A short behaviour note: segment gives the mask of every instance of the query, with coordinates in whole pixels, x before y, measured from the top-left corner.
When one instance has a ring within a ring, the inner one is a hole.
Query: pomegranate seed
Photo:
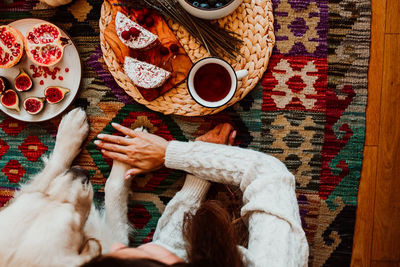
[[[54,75],[52,75],[53,76],[51,77],[54,81],[57,77]]]
[[[142,11],[144,16],[148,16],[150,14],[150,10],[146,8],[142,8],[144,9]]]
[[[47,79],[47,74],[46,73],[43,75],[45,79],[46,77]]]
[[[63,80],[63,77],[61,76],[58,77],[59,80]]]
[[[146,17],[142,14],[139,14],[136,19],[136,20],[139,24],[143,25],[145,22]]]
[[[171,44],[169,48],[171,52],[175,53],[179,51],[179,46],[176,44]]]
[[[168,55],[169,53],[169,51],[167,47],[162,46],[161,48],[160,46],[160,53],[163,55]]]
[[[142,32],[140,30],[134,27],[131,27],[129,30],[129,34],[134,37],[140,36],[138,35]]]
[[[152,17],[148,17],[145,19],[145,23],[147,27],[150,27],[154,25],[154,19]]]
[[[121,37],[125,40],[129,40],[130,38],[130,32],[128,31],[124,31],[121,33]]]
[[[69,68],[65,68],[65,72],[69,73],[67,72],[69,72]]]
[[[40,82],[40,85],[43,85],[44,83],[44,81],[42,79]]]

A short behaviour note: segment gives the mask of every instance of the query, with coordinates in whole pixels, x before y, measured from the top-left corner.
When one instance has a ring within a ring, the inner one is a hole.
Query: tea
[[[218,64],[212,63],[208,63],[198,69],[194,76],[193,80],[194,88],[199,97],[207,101],[211,102],[215,102],[221,100],[227,96],[231,88],[232,83],[230,74],[224,67]]]

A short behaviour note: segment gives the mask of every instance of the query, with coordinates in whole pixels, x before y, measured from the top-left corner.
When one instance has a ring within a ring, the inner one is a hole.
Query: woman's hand
[[[235,138],[237,133],[229,123],[225,123],[223,124],[219,124],[213,129],[209,131],[205,134],[196,138],[196,141],[200,141],[219,144],[233,145],[235,140]]]
[[[117,160],[131,165],[132,167],[125,175],[125,179],[129,178],[130,176],[153,171],[159,169],[164,165],[165,157],[165,152],[169,142],[163,138],[156,135],[145,132],[135,131],[121,125],[113,123],[112,126],[117,130],[132,138],[111,135],[101,134],[97,136],[102,141],[98,140],[94,142],[101,150],[104,155],[114,160]]]

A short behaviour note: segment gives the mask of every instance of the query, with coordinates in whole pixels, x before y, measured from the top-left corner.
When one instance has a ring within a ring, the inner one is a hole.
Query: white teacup
[[[208,57],[200,60],[193,65],[188,74],[187,85],[189,92],[193,99],[199,104],[208,108],[217,108],[223,106],[231,100],[235,93],[237,88],[238,80],[248,75],[248,70],[243,70],[235,71],[229,63],[222,59],[214,57]]]

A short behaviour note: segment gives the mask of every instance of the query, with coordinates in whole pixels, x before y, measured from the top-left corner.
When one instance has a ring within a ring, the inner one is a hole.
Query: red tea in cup
[[[235,94],[238,85],[238,81],[249,74],[247,70],[241,70],[235,71],[231,65],[223,59],[212,57],[207,57],[196,62],[192,67],[189,72],[187,80],[187,88],[194,101],[207,108],[218,108],[229,102]]]
[[[224,67],[219,64],[213,63],[209,63],[200,67],[197,71],[194,76],[193,81],[194,88],[197,93],[199,97],[207,101],[214,102],[219,101],[223,99],[227,96],[231,89],[232,84],[232,80],[231,76],[228,71]]]

